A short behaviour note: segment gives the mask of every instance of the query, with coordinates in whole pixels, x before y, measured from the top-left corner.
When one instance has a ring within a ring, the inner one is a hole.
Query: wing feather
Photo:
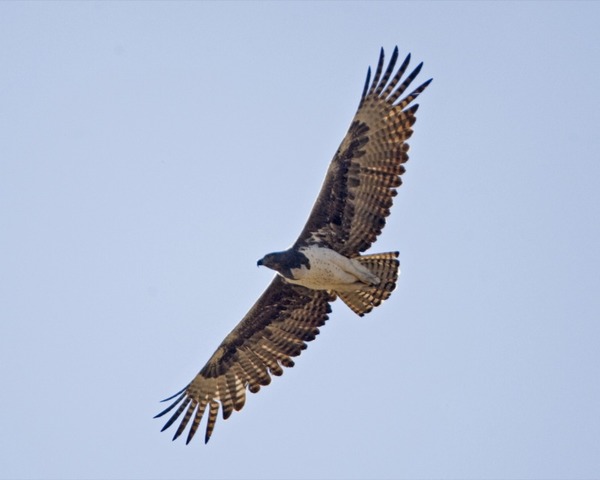
[[[196,432],[199,426],[201,420],[203,416],[208,402],[206,398],[203,398],[198,405],[194,418],[192,425],[190,428],[186,441],[186,444],[189,444]]]
[[[192,419],[187,441],[191,441],[208,406],[208,417],[206,429],[205,442],[210,438],[220,408],[224,419],[245,405],[246,388],[255,393],[271,382],[271,375],[283,375],[283,367],[291,367],[295,364],[290,357],[299,355],[306,347],[306,342],[314,339],[331,311],[329,303],[336,298],[325,291],[316,291],[289,284],[277,276],[244,318],[224,340],[203,368],[184,390],[169,399],[176,398],[172,404],[155,417],[161,417],[177,407],[162,429],[165,430],[182,417],[173,439],[178,439]]]
[[[374,94],[379,96],[382,92],[390,77],[393,71],[395,63],[397,59],[398,55],[398,47],[395,47],[391,58],[387,68],[381,80],[375,89]],[[382,51],[383,53],[383,48]]]
[[[405,59],[398,69],[392,80],[381,95],[389,101],[389,96],[394,88],[398,83],[406,71],[410,62],[411,54],[409,53],[405,58]],[[397,47],[394,49],[397,50]]]
[[[396,47],[384,72],[384,53],[382,49],[372,82],[370,82],[370,68],[357,112],[346,135],[331,162],[319,194],[303,230],[295,243],[295,248],[316,243],[331,248],[346,256],[355,256],[369,248],[381,232],[384,226],[405,169],[403,165],[408,159],[408,140],[412,134],[418,105],[412,103],[431,81],[427,81],[401,99],[422,68],[422,62],[402,81],[410,62],[410,53],[393,75],[399,52]]]
[[[383,69],[384,61],[384,57],[385,57],[383,48],[381,48],[380,53],[380,55],[374,78],[368,93],[367,96],[373,95],[377,86],[379,83],[380,77]]]
[[[197,406],[197,402],[193,400],[189,398],[181,405],[184,406],[190,403],[183,418],[179,426],[174,435],[174,439],[180,436],[184,430]]]

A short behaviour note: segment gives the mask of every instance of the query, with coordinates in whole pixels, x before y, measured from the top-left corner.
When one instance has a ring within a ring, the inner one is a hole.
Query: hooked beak
[[[258,267],[263,266],[263,259],[261,259],[257,261],[257,265]]]

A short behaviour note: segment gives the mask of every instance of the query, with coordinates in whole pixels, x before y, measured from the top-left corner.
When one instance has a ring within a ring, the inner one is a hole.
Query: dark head
[[[291,269],[298,269],[303,265],[310,269],[309,259],[302,253],[296,250],[290,249],[282,252],[269,253],[257,262],[257,266],[265,266],[277,272],[287,278],[293,278],[292,276]]]
[[[271,269],[278,271],[280,267],[280,262],[281,252],[273,252],[275,253],[270,253],[264,256],[264,257],[257,261],[257,266],[265,266]]]

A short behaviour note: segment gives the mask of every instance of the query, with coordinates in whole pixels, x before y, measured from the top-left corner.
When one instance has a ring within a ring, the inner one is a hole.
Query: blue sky
[[[592,478],[600,476],[600,192],[600,64],[599,3],[524,2],[318,3],[4,2],[0,4],[0,344],[0,477],[11,478]],[[256,268],[257,258],[290,245],[301,230],[330,161],[355,112],[368,66],[376,63],[380,46],[390,53],[394,46],[425,64],[420,78],[435,80],[422,96],[406,174],[387,227],[372,251],[401,250],[402,277],[391,299],[364,319],[356,317],[339,301],[322,333],[281,377],[248,399],[244,410],[217,424],[210,444],[173,442],[153,417],[163,406],[157,402],[185,386],[271,280],[271,271]]]

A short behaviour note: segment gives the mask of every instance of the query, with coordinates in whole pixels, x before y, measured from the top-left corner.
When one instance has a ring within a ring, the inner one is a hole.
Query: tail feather
[[[380,279],[380,283],[375,286],[351,292],[335,292],[352,310],[360,316],[370,312],[374,307],[378,306],[389,297],[396,286],[396,282],[399,274],[399,262],[397,259],[399,252],[391,252],[387,253],[375,254],[366,255],[354,258],[367,268]]]

